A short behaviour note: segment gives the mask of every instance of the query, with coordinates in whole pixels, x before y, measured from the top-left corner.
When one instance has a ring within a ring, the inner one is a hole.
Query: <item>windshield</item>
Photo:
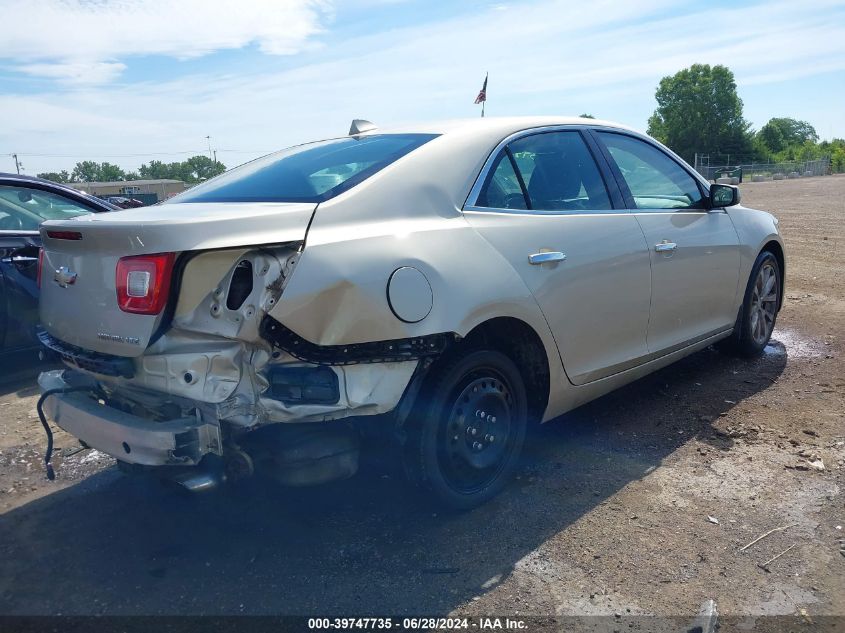
[[[68,218],[91,213],[90,209],[70,199],[60,195],[45,191],[21,186],[5,186],[0,186],[0,230],[25,231],[36,231],[42,221]]]
[[[280,151],[238,167],[171,199],[171,203],[264,201],[271,202],[319,202],[327,200],[353,187],[382,169],[435,137],[431,134],[383,134],[360,137],[350,137],[307,144]]]

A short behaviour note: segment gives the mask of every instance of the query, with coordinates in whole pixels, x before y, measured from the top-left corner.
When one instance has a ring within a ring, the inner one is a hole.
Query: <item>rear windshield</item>
[[[353,137],[311,143],[283,150],[243,165],[195,187],[171,199],[170,203],[263,201],[272,202],[322,202],[348,190],[398,159],[437,136],[429,134],[385,134]]]

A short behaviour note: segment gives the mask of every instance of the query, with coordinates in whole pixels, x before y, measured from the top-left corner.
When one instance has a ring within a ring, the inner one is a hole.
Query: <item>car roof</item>
[[[424,133],[439,134],[444,135],[454,133],[474,133],[495,135],[500,134],[504,136],[528,129],[550,126],[571,125],[584,125],[615,128],[639,133],[634,129],[619,123],[605,120],[566,116],[514,116],[512,117],[486,117],[453,119],[417,122],[383,128],[377,128],[363,134]]]
[[[106,201],[66,185],[40,178],[25,175],[6,173],[0,172],[0,185],[27,185],[39,189],[70,197],[96,207],[103,211],[111,211],[120,210],[120,208]]]

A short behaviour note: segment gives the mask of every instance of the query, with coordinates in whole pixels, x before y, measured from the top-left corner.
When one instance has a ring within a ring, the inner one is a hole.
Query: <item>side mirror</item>
[[[720,208],[737,205],[740,201],[740,193],[738,187],[732,185],[718,184],[712,184],[710,187],[710,208]]]

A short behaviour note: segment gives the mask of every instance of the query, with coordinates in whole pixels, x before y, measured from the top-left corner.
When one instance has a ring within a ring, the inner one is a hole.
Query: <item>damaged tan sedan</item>
[[[401,458],[409,477],[451,508],[469,508],[489,499],[503,488],[516,466],[529,424],[552,418],[715,342],[746,355],[759,354],[768,343],[782,299],[785,255],[776,219],[767,213],[741,207],[737,188],[707,183],[675,154],[646,136],[612,123],[570,118],[487,118],[386,131],[356,119],[347,137],[296,146],[229,171],[158,206],[43,223],[41,341],[69,367],[40,375],[45,429],[47,416],[86,445],[113,455],[126,470],[152,471],[196,491],[264,468],[287,485],[308,485],[354,475],[362,448],[376,442]]]

